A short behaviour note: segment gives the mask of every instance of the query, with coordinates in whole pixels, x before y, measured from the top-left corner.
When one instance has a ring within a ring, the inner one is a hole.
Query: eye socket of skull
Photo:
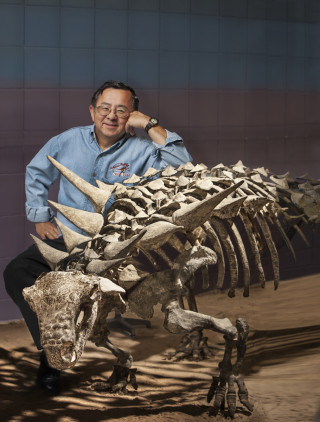
[[[76,325],[77,329],[80,329],[89,319],[91,315],[92,307],[92,302],[85,301],[87,302],[82,303],[80,309],[80,310],[76,318]]]

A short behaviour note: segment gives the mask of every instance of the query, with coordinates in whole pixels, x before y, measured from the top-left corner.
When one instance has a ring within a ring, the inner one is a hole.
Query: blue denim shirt
[[[87,181],[96,186],[96,179],[109,184],[121,183],[133,174],[141,175],[150,167],[158,169],[163,169],[169,164],[175,167],[192,160],[183,143],[181,137],[175,133],[167,131],[167,137],[165,145],[159,145],[149,140],[142,139],[137,136],[124,137],[107,149],[102,151],[96,139],[93,125],[73,128],[49,140],[30,162],[26,169],[26,210],[27,218],[33,222],[41,222],[52,221],[54,213],[47,203],[49,187],[56,181],[60,174],[58,170],[47,160],[47,155],[49,155]],[[93,207],[89,200],[61,175],[58,202],[68,206],[87,211],[94,212]],[[76,231],[82,232],[77,228],[58,212],[58,219],[66,225]],[[112,197],[106,205],[106,211],[113,202]]]

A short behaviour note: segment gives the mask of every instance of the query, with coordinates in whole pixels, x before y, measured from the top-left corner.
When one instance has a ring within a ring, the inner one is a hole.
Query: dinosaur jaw
[[[66,343],[57,345],[50,345],[43,347],[46,354],[49,365],[54,368],[59,370],[63,370],[71,368],[77,363],[78,359],[74,346],[70,341]]]
[[[49,344],[43,344],[44,349],[50,366],[60,370],[63,370],[71,368],[75,366],[82,354],[83,350],[92,330],[92,328],[96,320],[98,307],[98,303],[94,301],[93,306],[85,308],[81,322],[77,324],[70,339],[66,339],[63,341],[59,340],[52,344],[52,339]]]

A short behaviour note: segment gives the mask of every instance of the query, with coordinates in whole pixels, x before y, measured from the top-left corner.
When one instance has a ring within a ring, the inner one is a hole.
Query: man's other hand
[[[36,231],[39,236],[40,236],[42,240],[49,239],[54,239],[58,238],[60,234],[56,226],[50,222],[40,222],[35,224]]]

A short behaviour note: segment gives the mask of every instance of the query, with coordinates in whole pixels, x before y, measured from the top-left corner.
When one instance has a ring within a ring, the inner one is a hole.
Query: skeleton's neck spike
[[[52,205],[73,224],[85,232],[93,238],[96,234],[99,234],[104,222],[103,216],[101,214],[80,210],[70,207],[56,203],[52,201],[48,200],[48,202]]]
[[[55,217],[55,221],[59,228],[62,234],[64,241],[64,242],[69,253],[71,253],[73,249],[77,246],[86,242],[86,243],[93,239],[81,234],[76,232],[70,228],[65,225],[56,218]]]
[[[48,160],[59,170],[61,174],[81,192],[87,197],[92,204],[94,208],[96,213],[103,213],[104,209],[107,202],[111,196],[111,194],[101,189],[97,188],[84,180],[73,172],[61,164],[52,157],[48,156]]]
[[[40,252],[43,257],[47,262],[51,269],[51,270],[55,270],[56,265],[63,260],[69,256],[70,255],[66,252],[61,251],[54,248],[50,246],[35,236],[31,234],[30,234]]]

